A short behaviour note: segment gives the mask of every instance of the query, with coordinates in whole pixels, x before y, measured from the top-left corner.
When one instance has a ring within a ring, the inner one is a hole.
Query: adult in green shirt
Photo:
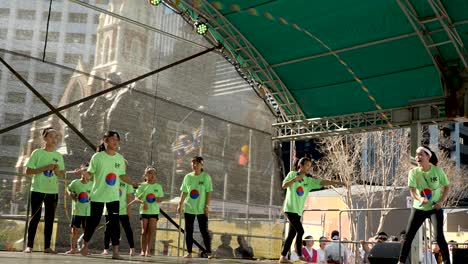
[[[443,257],[445,263],[450,263],[450,256],[448,246],[443,232],[444,216],[442,207],[447,199],[450,191],[450,184],[444,171],[439,167],[437,167],[438,160],[435,153],[428,146],[421,146],[416,151],[416,160],[418,167],[411,169],[408,178],[408,184],[413,201],[413,204],[406,231],[406,238],[400,251],[399,263],[405,263],[411,248],[411,245],[416,233],[426,218],[430,218],[434,229],[434,235]]]
[[[92,184],[86,177],[83,171],[90,165],[84,162],[79,169],[75,171],[80,174],[82,178],[73,180],[67,187],[67,194],[71,197],[72,201],[72,209],[71,232],[71,249],[65,253],[68,254],[73,254],[77,253],[78,228],[82,228],[84,230],[86,226],[86,222],[87,218],[90,214],[90,207],[89,198],[91,191]]]
[[[295,244],[296,252],[300,260],[307,262],[307,261],[302,255],[302,238],[304,234],[304,230],[301,222],[301,218],[306,200],[310,191],[315,189],[319,189],[324,186],[335,185],[344,186],[345,184],[341,182],[316,179],[306,175],[310,171],[312,164],[311,158],[303,157],[298,162],[295,170],[288,173],[282,184],[282,188],[287,190],[283,208],[283,210],[289,222],[289,232],[284,244],[283,249],[278,263],[293,263],[286,257],[295,237],[296,239],[296,246]]]
[[[124,157],[117,152],[120,144],[120,135],[114,131],[109,131],[104,134],[101,145],[91,159],[88,169],[85,173],[89,179],[93,178],[93,183],[90,200],[90,215],[88,219],[87,224],[83,238],[84,244],[81,253],[84,257],[88,255],[88,244],[94,232],[100,221],[105,205],[107,210],[109,219],[107,226],[110,231],[113,248],[112,258],[119,259],[119,240],[120,236],[119,215],[119,193],[120,179],[132,185],[126,173],[126,165]]]
[[[160,204],[163,200],[164,194],[162,187],[156,180],[157,175],[155,167],[148,167],[145,169],[144,178],[145,182],[140,185],[137,190],[135,200],[141,203],[139,213],[140,211],[140,216],[142,229],[141,236],[141,256],[151,256],[154,245],[155,234],[158,218],[160,211]]]
[[[199,156],[193,157],[191,162],[192,168],[192,172],[185,175],[181,188],[181,197],[180,202],[177,208],[179,215],[184,207],[185,227],[186,245],[188,254],[184,258],[192,258],[193,233],[194,229],[194,220],[197,218],[206,249],[206,255],[211,259],[211,243],[208,230],[208,211],[211,199],[211,193],[213,190],[211,178],[207,173],[203,171],[204,159]]]
[[[41,217],[42,203],[45,207],[44,224],[44,253],[57,254],[50,247],[56,208],[58,200],[58,185],[57,176],[64,177],[64,169],[65,171],[63,156],[55,150],[59,139],[59,133],[54,129],[49,127],[42,130],[42,139],[44,143],[44,147],[34,150],[26,165],[26,175],[32,175],[31,192],[30,202],[31,208],[31,216],[28,228],[27,248],[22,252],[31,253],[33,248],[37,227]]]

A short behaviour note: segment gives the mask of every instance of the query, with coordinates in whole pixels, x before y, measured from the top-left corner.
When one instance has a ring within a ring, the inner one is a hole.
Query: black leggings
[[[106,229],[108,228],[109,230],[113,246],[118,246],[119,244],[120,233],[119,220],[119,201],[107,202],[109,203],[95,202],[91,201],[90,203],[91,211],[90,215],[87,219],[87,221],[83,239],[85,242],[89,242],[96,228],[99,224],[101,217],[103,213],[104,205],[106,206],[108,214],[106,222]]]
[[[304,230],[301,221],[301,216],[296,213],[285,212],[285,214],[288,219],[290,224],[289,226],[289,230],[288,235],[285,241],[283,249],[281,254],[282,256],[286,256],[291,246],[295,236],[296,238],[296,252],[298,256],[302,256],[302,238],[304,234]]]
[[[429,211],[425,211],[412,208],[407,227],[406,232],[406,238],[404,241],[400,254],[399,261],[405,263],[406,260],[410,251],[412,242],[418,230],[425,220],[425,219],[430,218],[433,226],[434,231],[434,235],[443,257],[445,263],[450,263],[450,259],[448,245],[445,239],[443,231],[443,209],[434,209]]]
[[[43,202],[45,206],[44,225],[44,249],[50,248],[55,214],[58,198],[58,194],[48,194],[37,192],[32,191],[31,194],[30,205],[31,203],[31,218],[28,227],[28,232],[27,247],[33,248],[37,227],[40,221],[42,208]]]
[[[130,248],[134,248],[135,247],[134,242],[133,232],[130,223],[129,216],[127,215],[119,215],[120,223],[123,228],[127,238],[128,243]],[[105,230],[104,237],[104,247],[105,249],[109,249],[110,237],[111,236],[110,232],[110,228],[106,228],[108,227],[107,225]],[[106,216],[106,222],[110,222],[108,221],[110,220],[107,214]]]
[[[192,252],[194,225],[195,218],[197,218],[199,224],[199,228],[205,245],[206,250],[206,254],[207,253],[211,254],[211,243],[208,231],[208,217],[204,214],[195,215],[193,214],[184,213],[185,219],[185,227],[186,245],[188,253],[192,253]]]

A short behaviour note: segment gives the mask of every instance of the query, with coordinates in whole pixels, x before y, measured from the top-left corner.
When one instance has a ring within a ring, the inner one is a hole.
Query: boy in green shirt
[[[81,174],[81,178],[73,180],[68,186],[67,191],[72,200],[72,207],[71,236],[71,249],[65,253],[68,254],[73,254],[77,253],[78,228],[86,229],[86,222],[87,218],[90,214],[90,201],[89,199],[91,191],[92,183],[87,179],[85,175],[82,171],[86,170],[89,164],[82,164],[81,169],[76,171]]]

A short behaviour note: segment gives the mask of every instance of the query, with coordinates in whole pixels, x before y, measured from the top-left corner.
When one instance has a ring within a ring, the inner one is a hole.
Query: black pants
[[[208,231],[208,218],[206,215],[202,214],[197,215],[185,213],[184,215],[185,217],[185,227],[186,245],[188,253],[192,253],[192,252],[194,225],[195,218],[197,218],[199,224],[199,228],[205,245],[206,251],[207,253],[211,253],[211,242]]]
[[[109,229],[111,239],[114,246],[118,246],[119,244],[120,233],[119,218],[119,201],[107,202],[109,203],[95,202],[91,201],[90,204],[91,210],[90,215],[87,219],[86,227],[83,239],[85,242],[89,242],[96,228],[99,224],[101,217],[103,213],[104,205],[106,206],[108,214],[106,224],[106,229]]]
[[[430,218],[433,226],[434,231],[434,235],[443,257],[445,263],[450,263],[450,259],[448,245],[445,239],[443,231],[443,209],[435,209],[427,211],[420,210],[413,208],[410,215],[406,232],[406,238],[403,244],[400,254],[399,261],[405,263],[406,260],[410,251],[412,242],[418,230],[425,220],[425,219]]]
[[[130,248],[134,248],[135,247],[134,242],[133,232],[130,223],[129,216],[127,215],[119,215],[120,223],[123,228],[127,238],[128,243]],[[105,249],[109,249],[110,238],[111,236],[110,228],[106,228],[108,227],[107,225],[105,230],[104,237],[104,247]],[[108,221],[110,220],[108,215],[106,215],[106,222],[110,222]]]
[[[40,221],[42,209],[42,205],[44,202],[45,209],[44,222],[44,249],[50,248],[55,214],[58,198],[58,194],[48,194],[37,192],[32,191],[31,194],[30,205],[31,203],[31,218],[28,227],[28,234],[27,247],[33,248],[37,227]]]
[[[282,256],[286,256],[291,246],[295,236],[296,238],[296,252],[298,256],[302,256],[302,238],[304,234],[304,230],[301,221],[301,216],[295,213],[293,213],[285,212],[285,214],[288,219],[290,224],[289,226],[289,230],[288,235],[285,241],[283,249],[281,254]]]

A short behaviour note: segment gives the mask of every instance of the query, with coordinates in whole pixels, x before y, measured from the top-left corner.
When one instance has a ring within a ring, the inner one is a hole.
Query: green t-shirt
[[[202,172],[198,175],[196,175],[192,172],[185,176],[180,189],[182,192],[188,194],[184,202],[184,212],[195,215],[204,214],[204,210],[206,203],[206,193],[212,192],[213,190],[211,178],[206,172]]]
[[[421,170],[421,167],[417,167],[410,170],[408,178],[408,186],[416,188],[421,198],[426,196],[429,201],[430,202],[422,206],[418,200],[413,200],[413,208],[421,210],[428,211],[433,209],[432,206],[440,200],[442,196],[441,187],[449,185],[449,181],[447,177],[442,168],[435,166],[431,165],[431,169],[429,171],[425,172]]]
[[[122,181],[120,181],[119,196],[120,197],[119,204],[119,215],[127,215],[127,205],[129,201],[127,199],[127,195],[129,194],[133,194],[134,192],[134,187]]]
[[[56,151],[49,152],[44,149],[40,148],[33,151],[25,167],[32,169],[36,169],[52,164],[57,164],[61,171],[65,170],[64,161],[62,155]],[[57,177],[53,171],[44,171],[32,176],[31,191],[49,194],[58,194],[58,182]]]
[[[120,176],[126,174],[126,166],[125,161],[122,155],[118,153],[112,156],[108,155],[105,151],[100,151],[102,152],[95,153],[91,159],[88,169],[88,172],[94,175],[94,182],[91,194],[91,201],[98,202],[108,202],[119,201]]]
[[[140,214],[159,214],[160,210],[160,208],[159,203],[158,203],[156,198],[160,198],[164,197],[164,193],[161,185],[157,183],[151,183],[153,184],[146,183],[142,183],[139,187],[136,192],[136,196],[140,199],[145,203],[147,204],[148,209],[144,211],[144,204],[140,204]]]
[[[74,179],[68,186],[68,190],[76,195],[76,201],[72,199],[72,215],[79,216],[90,216],[90,205],[89,200],[92,184],[89,180],[85,185],[80,179]]]
[[[283,208],[284,212],[297,213],[298,215],[302,215],[306,199],[307,199],[308,193],[312,190],[321,188],[321,180],[310,177],[304,177],[301,181],[297,181],[287,188],[286,195]],[[291,170],[283,181],[283,184],[298,176],[300,172],[292,171]]]

